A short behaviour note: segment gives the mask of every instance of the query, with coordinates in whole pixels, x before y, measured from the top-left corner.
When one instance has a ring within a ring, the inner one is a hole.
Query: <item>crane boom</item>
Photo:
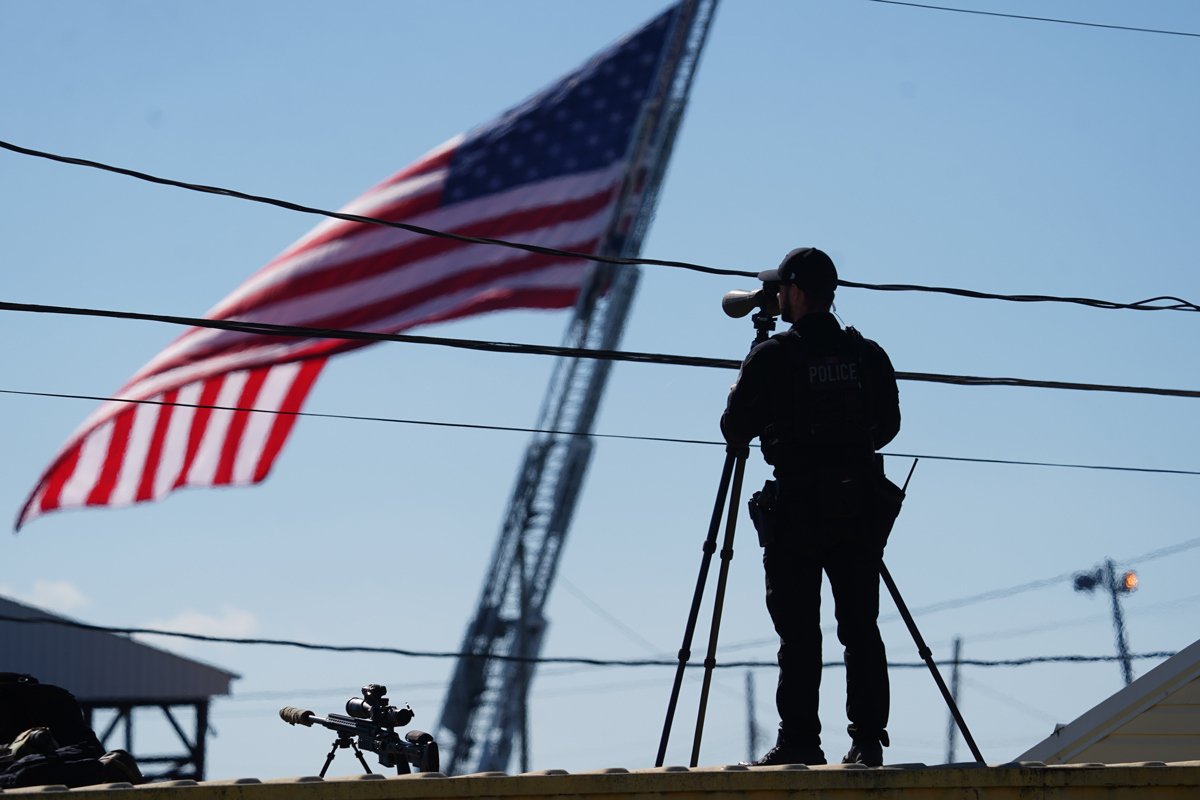
[[[444,772],[452,774],[507,770],[515,740],[521,741],[521,770],[528,769],[527,697],[548,624],[543,614],[593,449],[592,427],[611,366],[609,361],[574,357],[560,359],[555,366],[538,419],[537,429],[557,432],[534,434],[517,475],[474,617],[467,628],[457,662],[445,700],[438,736]],[[647,230],[717,0],[684,0],[659,69],[655,96],[646,104],[620,200],[599,252],[604,255],[637,256]],[[639,268],[593,262],[563,339],[565,346],[590,349],[617,349],[640,276]]]

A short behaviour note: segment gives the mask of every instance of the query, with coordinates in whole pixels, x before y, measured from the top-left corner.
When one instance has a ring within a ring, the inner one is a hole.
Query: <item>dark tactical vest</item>
[[[862,478],[875,462],[869,399],[864,368],[862,336],[851,327],[832,336],[804,337],[791,332],[781,338],[791,365],[776,408],[775,420],[762,435],[764,455],[770,464],[823,482]]]

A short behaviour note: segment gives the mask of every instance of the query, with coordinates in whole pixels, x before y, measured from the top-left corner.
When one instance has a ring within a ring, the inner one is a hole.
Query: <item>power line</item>
[[[220,320],[148,313],[0,301],[0,311],[139,320],[184,326],[227,330],[257,335],[370,342],[402,342],[499,353],[586,358],[609,361],[727,369],[739,369],[741,360],[641,352],[582,348],[442,337],[323,328],[230,320]],[[1000,386],[1200,398],[1200,390],[1127,386],[1003,377],[991,377],[896,371],[897,380],[967,386]]]
[[[1038,461],[1007,459],[998,459],[952,456],[930,456],[918,454],[896,453],[887,452],[882,455],[897,458],[914,458],[971,463],[1077,469],[1143,473],[1200,475],[1200,471],[1134,467],[1115,465],[1081,464],[1075,463]]]
[[[997,599],[1007,598],[1014,595],[1060,583],[1072,579],[1076,572],[1072,571],[1047,578],[1031,581],[1017,585],[975,594],[955,599],[938,602],[914,609],[912,614],[931,614],[941,611],[960,608],[965,606]]]
[[[385,423],[459,429],[540,434],[651,442],[703,445],[726,445],[723,441],[621,434],[589,433],[570,430],[562,430],[517,426],[512,426],[361,415],[294,411],[236,406],[230,406],[143,399],[130,399],[91,395],[0,389],[0,394],[123,403],[269,414],[277,415]]]
[[[1139,564],[1155,560],[1189,550],[1200,546],[1200,536],[1186,541],[1171,545],[1128,558],[1118,559],[1116,563],[1127,564]]]
[[[1031,16],[926,4],[899,0],[868,0],[876,3],[925,9],[994,17],[1053,23],[1134,32],[1200,38],[1200,33],[1182,31],[1107,24],[1076,20]]]
[[[989,695],[1007,705],[1023,711],[1035,719],[1052,724],[1056,721],[1054,717],[1048,714],[1046,709],[1034,706],[1008,694],[994,689],[986,683],[962,676],[969,685],[983,693]]]
[[[153,635],[223,644],[284,646],[314,651],[353,653],[369,653],[423,658],[450,659],[487,658],[497,660],[544,664],[566,664],[611,667],[678,667],[678,661],[673,659],[602,659],[579,657],[527,657],[511,655],[468,653],[449,651],[426,651],[367,645],[334,645],[282,639],[226,637],[147,628],[99,626],[61,618],[0,615],[0,621],[24,624],[46,624],[120,635]],[[1086,663],[1115,661],[1117,656],[1094,656],[1071,654],[1054,656],[1038,656],[1009,659],[964,659],[959,662],[968,666],[991,667],[1023,666],[1048,663]],[[777,661],[743,661],[716,664],[719,668],[778,667]],[[1133,659],[1161,659],[1176,655],[1174,650],[1129,655]],[[889,662],[889,667],[907,669],[926,668],[925,662]],[[825,662],[826,667],[842,666],[842,662]],[[700,662],[692,662],[688,667],[701,667]]]
[[[479,658],[487,655],[442,651],[421,651],[374,646],[316,644],[290,640],[226,637],[154,629],[105,627],[59,618],[34,618],[0,615],[0,621],[34,624],[51,624],[125,635],[143,634],[158,635],[218,643],[278,645],[318,651],[345,652],[362,652],[433,658]],[[915,608],[913,614],[927,614],[1006,597],[1073,579],[1075,571],[1050,577]],[[600,667],[617,666],[637,667],[650,666],[678,666],[677,660],[653,659],[599,659],[568,657],[525,657],[509,655],[491,655],[494,659],[535,663],[579,665]],[[1021,659],[982,660],[961,660],[961,664],[980,667],[1023,666],[1038,663],[1116,661],[1120,656],[1093,656],[1069,655],[1028,657]],[[1117,561],[1124,564],[1141,564],[1200,547],[1200,536]],[[777,666],[775,662],[758,661],[718,663],[721,668]],[[1170,657],[1175,653],[1163,651],[1130,656],[1136,659]],[[899,662],[891,665],[900,668],[917,668],[925,666],[924,662]],[[743,642],[724,649],[736,649],[772,640]],[[841,662],[832,662],[826,666],[836,666]]]
[[[158,176],[101,162],[36,150],[0,140],[0,148],[23,155],[110,172],[157,184],[198,192],[223,196],[277,207],[293,211],[348,221],[394,228],[429,237],[448,239],[464,243],[500,246],[538,254],[573,258],[625,266],[647,265],[679,268],[716,275],[755,277],[757,272],[717,268],[687,262],[641,258],[628,258],[582,253],[487,237],[476,237],[442,231],[411,224],[308,206],[281,199],[247,193],[238,190],[192,183]]]
[[[1106,613],[1094,613],[1042,624],[1017,628],[1010,628],[980,633],[970,632],[970,640],[972,644],[997,641],[1002,639],[1026,636],[1030,634],[1056,630],[1069,626],[1074,627],[1084,624],[1100,622],[1108,623],[1110,619]],[[948,643],[944,640],[936,644],[943,645]]]
[[[326,687],[309,689],[252,691],[212,698],[221,702],[264,702],[331,695],[349,697],[359,693],[359,689],[344,687]],[[661,685],[660,678],[649,678],[635,681],[627,680],[617,682],[579,686],[560,687],[548,690],[540,688],[535,691],[539,699],[556,696],[575,694],[590,691],[657,685]],[[420,691],[445,688],[446,684],[444,680],[409,683],[399,680],[389,681],[384,684],[394,688],[388,693],[407,698]],[[583,670],[575,668],[539,675],[539,680],[549,677],[578,675]],[[222,717],[230,716],[229,712],[223,712]]]
[[[757,278],[757,271],[712,267],[691,262],[645,258],[617,257],[583,253],[488,237],[474,237],[400,222],[312,207],[285,200],[225,188],[192,183],[158,176],[101,162],[32,149],[0,140],[0,148],[22,155],[105,171],[157,184],[265,204],[297,212],[361,223],[396,228],[420,235],[469,243],[511,248],[533,253],[625,266],[643,265],[675,268],[714,275]],[[1200,312],[1200,305],[1173,296],[1162,296],[1131,303],[1123,303],[1089,298],[1023,294],[1009,295],[943,287],[933,287],[914,284],[873,284],[841,280],[838,285],[853,288],[893,292],[928,292],[978,299],[1003,300],[1017,302],[1053,302],[1075,304],[1108,310],[1179,311]]]
[[[533,691],[539,701],[557,697],[614,691],[621,691],[644,686],[661,686],[661,678],[647,678],[634,681],[624,680],[582,685],[563,686],[551,689],[539,688]],[[414,696],[420,696],[423,690],[445,689],[446,681],[405,684],[399,680],[385,684],[394,688],[389,693],[409,703]],[[235,708],[221,712],[221,719],[262,716],[264,712],[260,709]],[[233,702],[246,699],[256,702],[268,701],[273,698],[263,697],[252,697],[248,698],[244,695],[232,695],[214,699]],[[301,693],[273,692],[280,699],[296,701],[300,698],[312,697]],[[344,697],[355,696],[360,690],[324,690],[316,694],[340,694]],[[305,703],[313,702],[305,699]]]
[[[296,411],[144,399],[131,399],[94,395],[0,389],[0,394],[22,396],[124,403],[305,417],[398,424],[457,429],[526,433],[546,435],[588,437],[603,439],[713,446],[725,446],[725,441],[656,436],[589,432],[528,427],[376,416]],[[909,459],[914,458],[954,462],[1144,473],[1200,476],[1200,470],[1188,470],[1125,466],[968,457],[884,452],[885,457]]]
[[[1032,581],[1001,589],[976,594],[956,599],[931,604],[914,610],[913,614],[928,614],[961,607],[995,599],[1000,599],[1074,579],[1077,570],[1050,577]],[[1119,563],[1130,564],[1141,564],[1171,555],[1200,547],[1200,536],[1186,541],[1121,560]]]
[[[955,288],[910,284],[872,284],[839,279],[839,286],[887,292],[915,292],[944,294],[973,299],[1000,300],[1021,303],[1053,302],[1079,305],[1106,310],[1184,311],[1194,312],[1200,311],[1200,306],[1178,297],[1170,296],[1159,296],[1131,303],[1123,303],[1080,297],[1027,294],[1005,294]]]
[[[897,380],[938,383],[965,386],[1003,386],[1027,388],[1041,388],[1065,390],[1103,392],[1183,397],[1200,397],[1200,391],[1194,390],[1169,389],[1115,385],[1000,377],[981,377],[927,373],[904,372],[896,371]]]
[[[650,642],[630,626],[621,620],[590,597],[566,577],[559,575],[557,581],[594,613],[602,618],[619,631],[628,639],[644,649],[652,653],[661,653],[663,649]]]
[[[1093,613],[1036,625],[1017,628],[1010,628],[981,633],[971,633],[970,638],[972,644],[1024,636],[1083,624],[1102,623],[1106,625],[1111,624],[1111,616],[1106,612],[1095,612]],[[1147,614],[1153,611],[1176,608],[1200,602],[1200,593],[1147,604],[1138,603],[1135,609],[1127,609],[1127,614]]]
[[[965,596],[937,602],[916,608],[911,611],[914,616],[931,614],[997,599],[1001,599],[1029,591],[1057,584],[1073,579],[1075,571],[1054,576]],[[776,638],[765,638],[738,643],[735,647],[744,648],[775,643]],[[897,612],[880,616],[879,623],[885,623],[902,618]]]
[[[1035,656],[1004,659],[959,659],[958,663],[963,666],[989,667],[1017,667],[1056,663],[1103,663],[1121,660],[1119,655],[1102,655],[1096,656],[1076,654],[1063,655]],[[778,667],[777,661],[748,661],[744,662],[731,662],[717,665],[725,668]],[[1171,658],[1179,651],[1153,651],[1129,656],[1133,659],[1142,660]],[[929,667],[923,660],[915,662],[888,662],[888,668],[917,669]],[[844,666],[843,661],[824,662],[823,666],[830,667]]]
[[[577,357],[626,362],[664,364],[729,369],[737,369],[741,362],[733,359],[710,358],[570,347],[416,335],[287,325],[230,320],[217,320],[193,317],[65,306],[17,303],[0,301],[0,311],[108,318],[158,322],[174,325],[225,330],[256,335],[369,342],[395,342],[430,345],[478,351],[563,357]]]
[[[912,610],[913,615],[926,615],[946,610],[955,609],[987,601],[1006,598],[1014,595],[1064,582],[1074,578],[1076,570],[1054,576],[938,602],[917,608]],[[1200,547],[1200,536],[1134,556],[1130,558],[1115,560],[1121,564],[1142,564],[1171,555]],[[775,643],[777,638],[748,640],[725,646],[723,650],[743,649]],[[889,622],[900,619],[900,615],[895,613],[879,617],[879,622]]]
[[[914,610],[913,614],[927,614],[945,610],[960,608],[964,606],[995,599],[1005,598],[1013,595],[1067,581],[1073,579],[1077,571],[1072,571],[1054,576],[1012,586],[928,605]],[[1140,564],[1200,547],[1200,536],[1192,539],[1119,561],[1128,564]]]

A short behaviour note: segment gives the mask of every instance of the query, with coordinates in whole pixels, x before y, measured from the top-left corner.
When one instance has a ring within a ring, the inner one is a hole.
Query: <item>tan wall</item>
[[[1069,759],[1071,763],[1101,762],[1112,763],[1151,760],[1170,761],[1200,760],[1200,678],[1165,697],[1156,704]]]

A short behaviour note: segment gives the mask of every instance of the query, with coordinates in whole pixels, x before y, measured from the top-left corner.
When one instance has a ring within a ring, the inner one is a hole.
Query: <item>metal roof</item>
[[[47,623],[35,624],[0,620],[0,670],[32,674],[41,682],[61,686],[69,690],[81,701],[127,701],[140,702],[193,701],[229,694],[231,681],[239,677],[233,673],[144,644],[122,635]],[[0,596],[0,616],[34,619],[73,620]]]

